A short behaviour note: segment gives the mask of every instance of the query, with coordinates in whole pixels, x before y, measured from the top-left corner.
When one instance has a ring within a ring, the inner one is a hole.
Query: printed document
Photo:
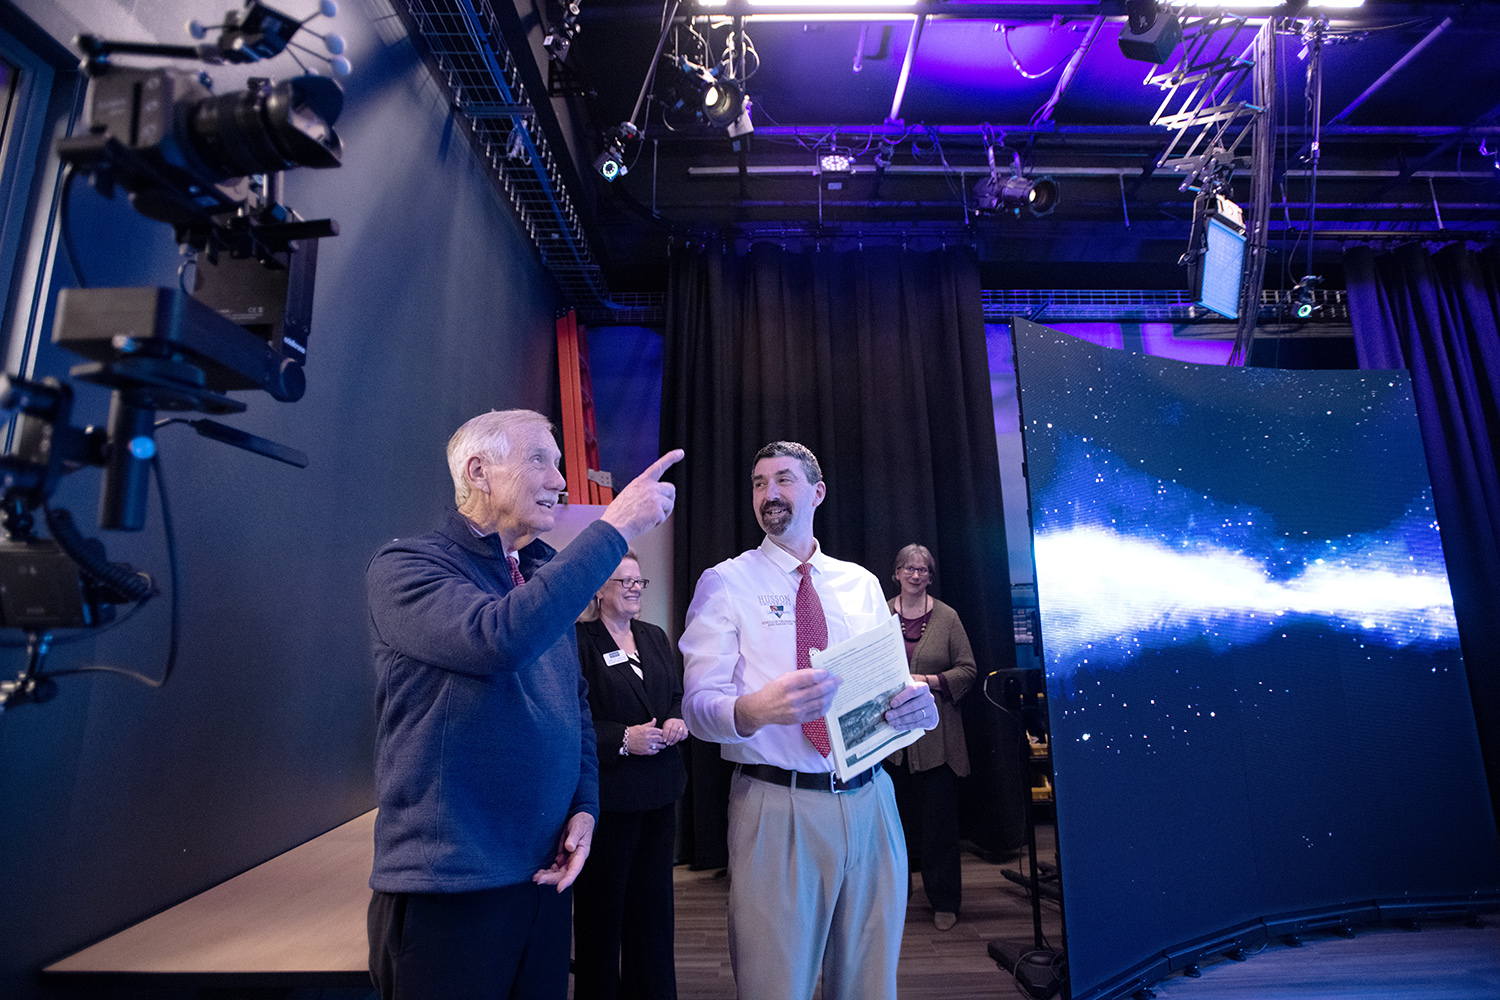
[[[896,730],[883,719],[892,697],[911,682],[900,625],[894,614],[879,626],[823,650],[811,650],[810,666],[823,669],[843,679],[826,719],[837,777],[844,782],[877,765],[885,756],[912,743],[924,734],[924,729]]]

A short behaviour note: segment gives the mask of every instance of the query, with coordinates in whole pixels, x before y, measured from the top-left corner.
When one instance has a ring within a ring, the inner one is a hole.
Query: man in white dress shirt
[[[736,763],[729,801],[730,955],[740,1000],[809,1000],[822,972],[824,1000],[893,1000],[907,897],[907,856],[890,780],[879,766],[845,783],[836,782],[821,717],[829,710],[838,681],[824,670],[808,668],[806,645],[826,647],[868,630],[889,614],[878,580],[862,567],[824,555],[813,533],[813,514],[827,494],[817,458],[801,443],[777,441],[756,454],[752,476],[753,508],[766,537],[760,546],[709,568],[699,580],[680,642],[685,664],[684,719],[693,735],[722,744],[722,757]],[[898,729],[935,727],[939,717],[928,687],[914,683],[893,696],[885,718]]]

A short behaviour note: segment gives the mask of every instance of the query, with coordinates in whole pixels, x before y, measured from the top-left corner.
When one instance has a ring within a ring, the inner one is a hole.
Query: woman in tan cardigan
[[[957,778],[969,774],[969,764],[958,703],[976,680],[977,669],[966,633],[954,609],[927,593],[937,566],[931,552],[919,543],[902,547],[895,561],[894,578],[902,590],[888,605],[900,618],[912,678],[931,687],[939,709],[939,724],[910,746],[887,759],[887,769],[891,774],[913,865],[920,870],[925,892],[934,912],[934,926],[945,932],[956,924],[961,902],[960,860],[956,794]]]

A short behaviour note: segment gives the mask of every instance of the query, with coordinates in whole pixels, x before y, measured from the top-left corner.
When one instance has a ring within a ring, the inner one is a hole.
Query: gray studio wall
[[[259,863],[372,807],[373,690],[362,579],[367,558],[384,539],[427,529],[452,499],[442,450],[454,427],[479,410],[517,406],[557,411],[553,316],[557,297],[390,11],[378,0],[345,0],[334,27],[348,38],[354,69],[338,128],[346,148],[341,170],[288,174],[286,200],[306,217],[332,216],[343,232],[321,246],[306,398],[292,405],[245,393],[249,411],[224,421],[307,452],[312,464],[302,471],[167,427],[158,436],[181,561],[181,647],[175,675],[160,691],[100,673],[60,678],[56,700],[0,714],[0,997],[51,996],[33,980],[35,968]],[[76,184],[68,220],[84,274],[91,285],[169,284],[175,280],[171,232]],[[220,21],[226,0],[20,0],[19,10],[61,43],[85,29],[116,37],[181,41],[183,20]],[[169,639],[165,598],[109,634],[54,649],[47,664],[54,671],[99,662],[159,675]],[[111,554],[167,580],[163,520],[153,492],[146,529],[138,534],[97,531],[98,472],[88,469],[68,478],[56,497]],[[80,384],[77,423],[103,421],[108,394]],[[43,345],[34,374],[62,375],[76,359]],[[23,667],[20,650],[0,649],[0,675],[13,678]],[[281,78],[297,71],[282,58],[256,71]],[[306,14],[315,0],[285,0],[288,13]],[[72,271],[61,262],[57,282],[72,284]],[[214,70],[222,91],[235,76]]]

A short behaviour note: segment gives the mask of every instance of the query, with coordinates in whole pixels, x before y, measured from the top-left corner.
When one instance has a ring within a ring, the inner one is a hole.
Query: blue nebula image
[[[1049,671],[1065,676],[1078,668],[1123,666],[1144,651],[1201,639],[1212,650],[1276,639],[1287,627],[1319,624],[1369,645],[1457,650],[1458,638],[1440,537],[1405,372],[1291,372],[1196,365],[1110,351],[1054,333],[1049,350],[1065,360],[1044,383],[1024,386],[1022,408],[1043,642]]]
[[[1213,649],[1261,641],[1309,618],[1381,646],[1457,647],[1458,633],[1429,489],[1417,493],[1397,520],[1376,530],[1315,538],[1280,526],[1274,514],[1247,504],[1223,504],[1183,485],[1150,475],[1088,438],[1059,433],[1056,485],[1039,493],[1043,525],[1061,521],[1066,526],[1037,528],[1034,538],[1038,591],[1045,599],[1044,633],[1049,665],[1056,672],[1127,664],[1142,651],[1203,637]]]

